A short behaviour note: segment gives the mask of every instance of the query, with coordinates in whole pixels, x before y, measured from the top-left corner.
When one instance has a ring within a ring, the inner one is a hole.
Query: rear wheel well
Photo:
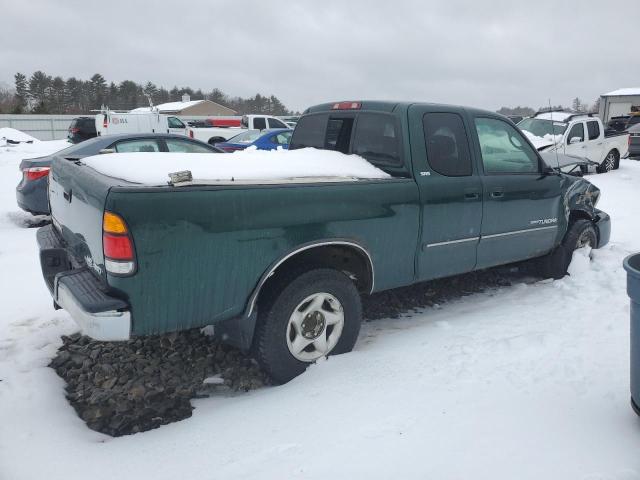
[[[308,271],[321,268],[330,268],[342,272],[353,281],[360,293],[369,293],[373,286],[373,267],[369,258],[365,251],[352,245],[333,244],[312,247],[301,251],[292,256],[276,267],[272,274],[267,277],[258,294],[257,302],[259,306],[272,297],[273,289]]]

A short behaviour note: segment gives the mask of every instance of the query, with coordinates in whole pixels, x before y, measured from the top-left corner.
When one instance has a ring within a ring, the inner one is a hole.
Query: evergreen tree
[[[23,74],[18,72],[14,75],[15,85],[15,96],[16,104],[13,113],[26,113],[28,110],[28,100],[29,102],[28,92],[27,77]]]
[[[49,113],[49,103],[51,90],[52,78],[41,71],[37,71],[29,78],[28,90],[30,98],[34,104],[33,113]]]

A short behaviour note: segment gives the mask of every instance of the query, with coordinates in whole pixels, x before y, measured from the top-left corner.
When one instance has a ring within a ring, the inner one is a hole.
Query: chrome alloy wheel
[[[344,313],[342,305],[335,296],[324,292],[319,292],[306,297],[294,310],[288,321],[286,334],[289,351],[297,360],[304,362],[312,362],[324,356],[328,355],[339,341],[344,325]]]
[[[605,159],[603,163],[604,171],[608,172],[613,170],[615,167],[616,161],[616,157],[614,153],[610,152]]]

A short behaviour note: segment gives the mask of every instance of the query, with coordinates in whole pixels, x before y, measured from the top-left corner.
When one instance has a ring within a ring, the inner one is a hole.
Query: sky
[[[130,1],[93,2],[70,0],[0,0],[0,82],[12,84],[15,71],[29,75],[38,69],[55,76],[87,78],[99,72],[109,81],[133,80],[141,84],[149,81],[166,87],[189,86],[209,91],[216,87],[234,97],[273,93],[293,111],[327,101],[370,99],[425,101],[465,105],[494,110],[504,106],[526,105],[536,108],[552,103],[569,106],[575,96],[591,105],[600,94],[624,87],[640,87],[640,66],[630,46],[640,13],[640,0],[522,1],[518,0],[442,1],[281,0],[276,2],[246,0]]]

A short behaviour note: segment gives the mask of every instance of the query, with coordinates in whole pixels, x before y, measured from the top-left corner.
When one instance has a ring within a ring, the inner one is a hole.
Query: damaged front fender
[[[565,212],[568,225],[573,219],[582,218],[591,220],[594,224],[598,238],[598,244],[595,248],[600,248],[608,243],[610,236],[610,232],[611,228],[609,215],[596,208],[601,193],[599,188],[583,178],[575,177],[570,177],[571,184],[567,188],[564,197]]]

